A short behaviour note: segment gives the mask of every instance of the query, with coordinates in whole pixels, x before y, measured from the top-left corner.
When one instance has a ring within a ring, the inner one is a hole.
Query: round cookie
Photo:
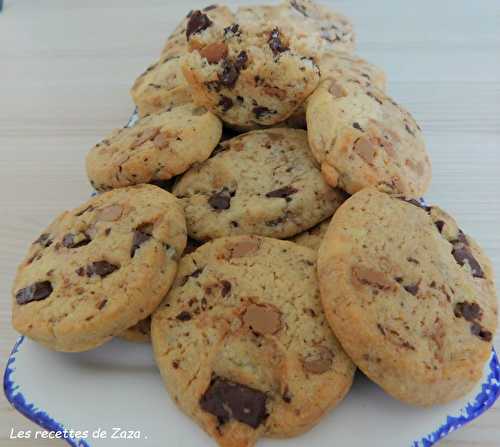
[[[300,245],[317,251],[319,248],[325,234],[327,230],[331,219],[329,218],[311,228],[303,232],[298,234],[290,239],[291,241],[296,243]]]
[[[174,196],[153,186],[142,185],[137,187],[121,188],[95,197],[73,211],[66,211],[56,218],[32,245],[25,260],[19,266],[13,286],[12,322],[15,330],[54,350],[73,352],[95,348],[152,313],[165,295],[175,277],[178,259],[186,244],[186,229],[182,208]]]
[[[298,51],[308,57],[319,58],[323,55],[333,52],[352,52],[355,48],[355,37],[352,24],[345,16],[331,10],[327,7],[309,0],[286,0],[277,5],[255,6],[245,6],[237,9],[236,18],[240,23],[252,27],[255,32],[260,32],[259,26],[262,22],[274,24],[291,36],[293,41],[292,46]]]
[[[119,337],[131,342],[144,343],[150,343],[151,339],[151,332],[150,328],[151,324],[151,316],[139,321],[139,322],[133,326],[127,329],[123,332],[119,334]]]
[[[169,179],[188,170],[193,164],[207,159],[219,141],[222,133],[222,126],[220,120],[204,108],[189,103],[141,119],[132,127],[118,129],[91,149],[87,156],[86,162],[87,174],[94,188],[99,191],[126,186]]]
[[[142,117],[154,113],[158,113],[168,108],[192,102],[191,92],[180,67],[180,56],[169,56],[163,57],[152,65],[143,73],[137,78],[130,92],[134,102],[137,107],[139,116]]]
[[[316,253],[291,242],[252,236],[235,236],[209,242],[181,260],[178,275],[166,300],[154,314],[152,321],[152,341],[156,360],[168,391],[179,407],[195,421],[222,446],[252,446],[259,436],[288,437],[302,433],[314,426],[325,413],[341,401],[350,388],[355,368],[332,333],[322,312],[315,272]]]
[[[377,186],[389,192],[399,193],[413,197],[421,197],[426,191],[431,179],[431,165],[420,128],[410,114],[380,90],[373,85],[364,85],[354,79],[331,79],[323,81],[308,101],[306,114],[309,141],[313,155],[321,165],[322,172],[326,180],[330,185],[339,187],[352,194],[365,187]]]
[[[228,27],[224,27],[219,23],[210,20],[199,10],[192,14],[187,27],[188,41],[191,52],[182,59],[181,65],[185,76],[193,91],[193,97],[196,102],[206,107],[231,126],[240,129],[251,129],[264,126],[271,126],[283,121],[294,112],[319,84],[319,70],[313,60],[298,52],[291,45],[293,37],[274,24],[264,22],[258,23],[259,33],[255,32],[255,27],[235,23]]]
[[[344,194],[340,190],[331,188],[323,179],[309,151],[306,131],[284,128],[276,128],[249,132],[221,143],[213,157],[188,171],[174,187],[173,193],[182,200],[186,216],[189,235],[196,240],[206,240],[224,236],[242,234],[255,234],[279,238],[287,238],[313,226],[331,215],[343,200]]]
[[[445,403],[468,393],[481,377],[485,362],[489,359],[497,323],[497,302],[490,261],[473,239],[463,233],[452,218],[437,207],[425,207],[415,200],[388,195],[368,187],[349,198],[336,212],[319,249],[318,270],[322,302],[328,319],[342,345],[357,366],[369,377],[395,398],[407,403],[423,406]]]

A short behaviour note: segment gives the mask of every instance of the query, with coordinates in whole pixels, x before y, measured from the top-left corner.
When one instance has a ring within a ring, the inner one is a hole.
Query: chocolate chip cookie
[[[60,351],[83,351],[99,346],[151,314],[165,295],[173,281],[177,270],[178,259],[186,244],[186,229],[182,208],[174,196],[154,186],[143,185],[119,189],[96,196],[78,208],[61,213],[31,245],[27,256],[19,266],[13,287],[12,322],[16,330],[49,348]]]
[[[316,252],[291,242],[252,236],[237,236],[210,241],[181,260],[179,271],[173,286],[165,301],[152,317],[152,341],[156,360],[168,391],[179,407],[195,421],[222,446],[251,446],[260,436],[287,437],[307,431],[329,410],[341,401],[351,386],[354,368],[331,331],[322,311],[315,273]]]
[[[278,26],[264,21],[258,24],[259,32],[255,32],[254,26],[244,25],[236,22],[227,27],[209,19],[203,12],[195,11],[191,16],[187,26],[187,35],[190,53],[182,59],[181,65],[185,76],[193,91],[193,98],[197,103],[206,107],[221,118],[226,123],[238,129],[251,129],[263,126],[271,126],[283,121],[294,112],[319,84],[319,69],[312,59],[292,47],[292,35]]]
[[[99,191],[137,184],[167,180],[188,170],[193,164],[207,159],[219,141],[222,133],[222,125],[219,119],[203,107],[189,103],[140,119],[133,127],[118,129],[91,149],[86,158],[87,174],[94,188]]]
[[[485,362],[489,359],[497,323],[497,302],[490,261],[474,240],[459,229],[454,219],[439,208],[425,206],[413,199],[389,195],[368,187],[349,198],[336,212],[319,249],[318,260],[319,281],[323,306],[330,324],[349,356],[364,373],[394,397],[410,404],[425,406],[443,403],[461,397],[470,391],[481,377]]]
[[[183,201],[189,234],[193,239],[202,240],[237,234],[256,234],[279,238],[287,238],[313,226],[331,215],[345,197],[340,190],[331,188],[323,179],[309,150],[305,131],[285,128],[275,128],[266,130],[253,131],[225,141],[219,145],[213,157],[188,171],[174,187],[173,193]]]
[[[374,85],[365,85],[356,79],[330,79],[323,82],[307,101],[307,122],[309,143],[314,156],[321,165],[322,172],[326,180],[330,185],[339,187],[352,194],[365,187],[376,186],[388,192],[399,193],[413,197],[421,197],[426,191],[431,179],[431,165],[427,153],[421,129],[410,114]]]

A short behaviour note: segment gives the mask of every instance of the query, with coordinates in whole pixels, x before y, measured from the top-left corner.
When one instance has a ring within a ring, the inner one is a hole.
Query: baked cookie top
[[[258,31],[254,25],[235,23],[227,27],[210,19],[199,10],[192,14],[187,27],[188,41],[191,52],[183,58],[181,63],[184,74],[194,93],[193,97],[196,102],[205,106],[231,126],[241,129],[249,129],[277,124],[292,114],[317,86],[319,81],[319,69],[313,60],[293,48],[292,36],[280,27],[263,21],[258,24]]]
[[[186,243],[186,228],[181,206],[173,195],[153,186],[143,185],[135,187],[122,188],[97,196],[72,211],[66,211],[56,218],[31,246],[26,257],[19,267],[13,286],[12,317],[14,326],[18,331],[55,350],[68,351],[83,351],[100,345],[152,313],[170,287],[177,270],[177,263]]]
[[[219,119],[206,109],[189,103],[140,119],[133,127],[117,129],[106,138],[91,149],[87,156],[86,162],[87,174],[94,188],[99,191],[137,184],[169,179],[188,170],[193,163],[205,161],[219,142],[222,132],[222,125]]]
[[[180,55],[176,56],[164,56],[149,67],[136,80],[131,89],[131,95],[141,117],[154,113],[158,113],[168,108],[192,102],[189,86],[185,79],[180,66]]]
[[[484,364],[489,358],[497,323],[497,302],[490,261],[474,240],[460,230],[453,218],[436,206],[427,207],[414,200],[388,195],[368,187],[348,199],[336,212],[319,249],[318,270],[322,301],[327,317],[345,350],[362,371],[394,397],[411,404],[429,405],[447,402],[467,394],[481,377]]]
[[[259,436],[285,437],[296,435],[311,428],[326,411],[342,400],[352,384],[354,368],[330,329],[321,308],[315,272],[315,255],[313,251],[290,242],[253,236],[236,236],[208,242],[193,253],[182,258],[175,283],[162,306],[154,313],[152,321],[152,341],[156,360],[168,391],[180,408],[200,424],[221,446],[252,445]]]
[[[237,234],[256,234],[280,238],[290,237],[316,224],[332,214],[345,196],[340,190],[331,188],[323,179],[309,150],[305,131],[285,128],[275,128],[249,132],[225,141],[219,145],[215,155],[203,163],[189,170],[174,187],[173,193],[182,200],[186,216],[189,235],[195,239],[202,240]]]
[[[352,24],[346,17],[322,5],[309,0],[286,0],[277,5],[247,6],[237,8],[236,19],[242,24],[248,25],[258,32],[258,24],[265,22],[273,24],[283,29],[293,40],[293,47],[308,57],[318,58],[332,52],[352,52],[355,48],[355,36]]]
[[[365,187],[377,186],[389,192],[399,193],[413,197],[420,197],[426,192],[431,178],[431,166],[420,127],[409,113],[374,85],[364,85],[356,79],[326,79],[307,101],[307,121],[309,142],[314,156],[320,164],[324,177],[330,185],[340,187],[352,194]]]

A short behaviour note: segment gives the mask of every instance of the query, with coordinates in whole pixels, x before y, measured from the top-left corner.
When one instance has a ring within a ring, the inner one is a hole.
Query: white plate
[[[4,377],[4,388],[7,398],[17,410],[45,429],[54,431],[71,430],[88,431],[87,436],[65,438],[70,445],[79,447],[136,446],[152,447],[165,446],[185,447],[216,446],[214,442],[194,423],[177,409],[165,390],[153,360],[150,346],[131,343],[116,339],[93,351],[75,354],[58,353],[46,349],[22,336],[16,344],[8,361]],[[312,430],[304,435],[286,440],[261,440],[258,446],[309,447],[333,445],[355,447],[364,447],[383,443],[384,447],[427,447],[477,417],[494,403],[500,393],[500,366],[494,350],[481,381],[469,395],[452,403],[423,410],[404,405],[385,394],[382,390],[358,373],[353,388],[345,400]],[[131,439],[111,438],[118,428],[121,436],[136,437]],[[100,429],[101,434],[106,431],[105,437],[97,437],[95,432]]]

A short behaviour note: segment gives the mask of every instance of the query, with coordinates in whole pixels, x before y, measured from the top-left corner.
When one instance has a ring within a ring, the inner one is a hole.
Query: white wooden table
[[[4,12],[0,16],[0,291],[0,349],[2,369],[16,335],[10,328],[10,285],[16,265],[21,259],[28,245],[57,212],[86,200],[90,192],[83,166],[85,152],[111,129],[124,124],[133,107],[127,92],[133,80],[157,55],[168,32],[189,9],[206,5],[193,0],[93,0],[81,1],[47,0],[6,0]],[[500,271],[500,2],[496,0],[421,0],[414,2],[395,0],[337,0],[333,6],[353,19],[357,30],[360,54],[384,68],[388,72],[390,93],[411,111],[424,129],[433,163],[434,178],[428,200],[437,202],[455,216],[465,230],[475,236],[493,260],[498,275]],[[450,447],[500,447],[500,403],[469,426],[452,435],[440,445]],[[31,423],[13,411],[2,396],[0,400],[0,446],[32,446],[34,441],[8,440],[10,429],[32,428]],[[57,446],[57,442],[37,441],[36,446]]]

